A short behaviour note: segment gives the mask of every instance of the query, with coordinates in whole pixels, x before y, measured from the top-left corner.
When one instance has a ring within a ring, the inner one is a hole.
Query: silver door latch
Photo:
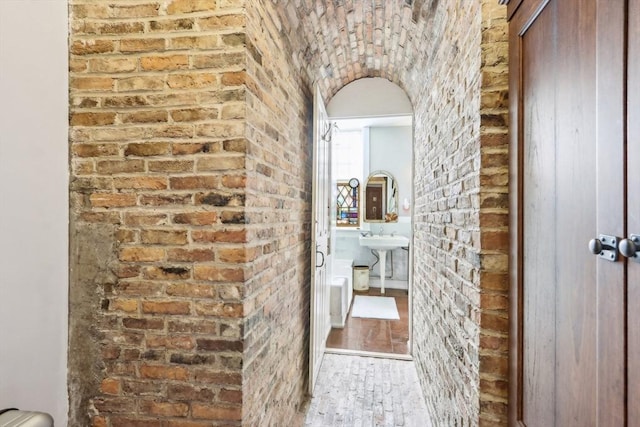
[[[597,255],[602,258],[608,261],[615,262],[618,260],[618,237],[600,234],[597,239],[592,239],[589,243],[589,249],[592,254]]]
[[[622,255],[640,264],[640,235],[630,234],[628,239],[622,239],[619,244],[619,250]]]

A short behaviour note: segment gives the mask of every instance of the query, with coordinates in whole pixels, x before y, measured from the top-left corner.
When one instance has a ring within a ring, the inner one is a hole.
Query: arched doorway
[[[412,261],[409,243],[412,235],[411,204],[413,197],[412,155],[413,137],[413,110],[409,99],[400,87],[383,78],[363,78],[346,85],[329,102],[327,108],[329,116],[335,127],[332,143],[332,186],[334,193],[332,200],[332,255],[333,277],[347,276],[347,282],[332,283],[332,329],[327,342],[327,351],[345,354],[371,354],[400,358],[410,358],[411,299],[410,290]],[[368,247],[365,240],[370,237],[385,238],[390,236],[407,239],[383,252]],[[342,283],[348,289],[338,292]]]

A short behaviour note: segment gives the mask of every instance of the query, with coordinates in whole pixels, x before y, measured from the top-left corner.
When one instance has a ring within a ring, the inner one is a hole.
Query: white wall
[[[57,426],[66,426],[68,405],[66,385],[67,368],[68,262],[68,117],[67,0],[0,0],[0,406],[49,412],[54,418]]]
[[[387,79],[377,77],[375,78],[364,78],[353,81],[338,91],[328,103],[327,110],[329,117],[333,119],[341,118],[413,115],[413,109],[409,98],[401,88]]]
[[[405,198],[411,203],[412,189],[412,153],[413,135],[411,126],[401,126],[397,127],[372,127],[370,130],[369,148],[370,152],[370,171],[384,170],[390,173],[396,179],[398,188],[398,215],[401,217],[410,217],[410,211],[403,209],[403,202]]]

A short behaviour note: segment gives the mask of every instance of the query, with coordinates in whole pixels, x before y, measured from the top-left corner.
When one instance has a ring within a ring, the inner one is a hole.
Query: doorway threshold
[[[331,348],[327,347],[325,350],[325,354],[333,354],[355,356],[370,357],[388,359],[398,360],[413,361],[412,355],[408,354],[385,353],[383,352],[374,352],[358,350],[343,349],[335,348]]]

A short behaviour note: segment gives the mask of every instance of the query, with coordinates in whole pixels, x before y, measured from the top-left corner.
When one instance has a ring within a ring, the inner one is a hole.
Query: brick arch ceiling
[[[430,53],[438,41],[434,35],[445,33],[434,27],[446,21],[437,18],[440,11],[438,0],[271,0],[280,18],[281,30],[292,50],[295,66],[303,70],[303,77],[310,86],[318,82],[326,101],[346,84],[363,77],[383,77],[397,84],[410,95],[417,81],[425,82],[424,72],[428,73]]]

